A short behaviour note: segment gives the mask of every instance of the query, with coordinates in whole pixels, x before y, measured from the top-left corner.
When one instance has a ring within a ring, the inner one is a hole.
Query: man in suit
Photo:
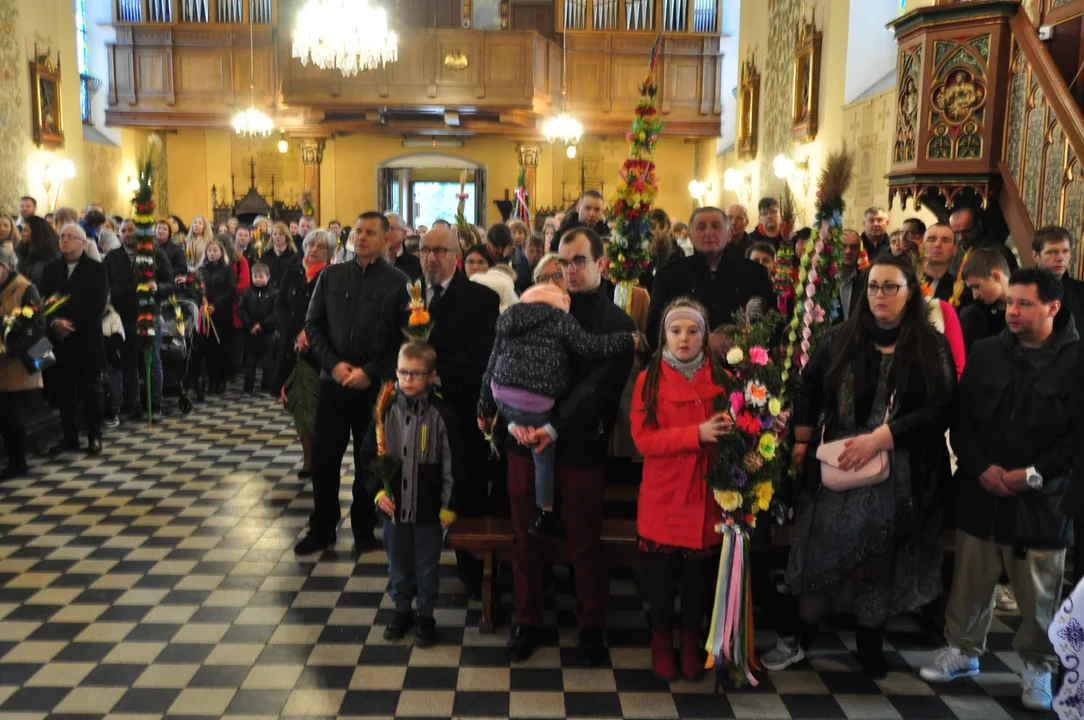
[[[1066,316],[1071,315],[1079,332],[1084,326],[1084,283],[1072,277],[1068,272],[1073,254],[1073,245],[1070,233],[1066,228],[1058,226],[1045,226],[1036,231],[1032,241],[1032,256],[1037,265],[1048,270],[1060,281],[1063,291],[1060,308],[1056,322],[1060,328]]]
[[[397,213],[391,212],[385,214],[390,226],[385,253],[386,260],[409,277],[413,281],[422,277],[422,268],[419,259],[404,250],[403,243],[407,233],[406,225]]]
[[[651,342],[658,342],[661,318],[667,305],[680,296],[689,295],[705,306],[708,313],[709,327],[714,328],[731,322],[735,312],[744,309],[752,297],[761,297],[765,308],[775,307],[776,301],[771,281],[765,268],[761,265],[745,258],[728,259],[724,257],[730,238],[728,220],[721,209],[713,207],[703,207],[694,211],[689,223],[691,239],[695,250],[694,255],[670,264],[660,270],[654,281],[648,319],[648,337]],[[713,335],[713,339],[718,349],[720,340]]]
[[[78,395],[84,398],[88,439],[87,455],[98,455],[102,449],[102,397],[101,376],[105,366],[105,348],[102,330],[102,319],[108,300],[109,283],[107,270],[102,263],[93,261],[84,252],[86,233],[78,224],[69,224],[61,229],[60,238],[61,257],[47,265],[43,270],[40,290],[43,297],[59,294],[68,296],[68,301],[49,318],[57,361],[55,372],[55,399],[60,412],[64,439],[49,451],[53,455],[80,448],[78,425],[76,415]]]
[[[471,487],[462,490],[461,516],[485,514],[488,510],[487,473],[489,451],[487,442],[477,426],[477,406],[481,383],[495,339],[495,327],[499,313],[499,295],[481,284],[469,281],[456,267],[462,255],[455,231],[437,225],[420,240],[420,256],[424,273],[425,299],[434,325],[428,341],[437,353],[437,372],[443,396],[457,416],[463,438],[465,477],[472,481]],[[398,349],[403,339],[402,329],[407,326],[409,295],[405,288],[391,297],[385,307],[382,335],[390,352],[384,361],[384,379],[393,378]],[[471,595],[480,596],[482,568],[472,554],[457,550],[458,575]]]

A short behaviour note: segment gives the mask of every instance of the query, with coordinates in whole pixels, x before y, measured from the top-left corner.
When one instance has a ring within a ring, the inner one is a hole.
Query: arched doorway
[[[419,152],[396,157],[379,164],[377,168],[377,187],[379,206],[388,211],[399,213],[412,228],[421,224],[431,227],[433,220],[442,219],[454,223],[461,177],[465,174],[467,201],[464,213],[469,223],[486,226],[486,167],[466,158],[435,152]]]

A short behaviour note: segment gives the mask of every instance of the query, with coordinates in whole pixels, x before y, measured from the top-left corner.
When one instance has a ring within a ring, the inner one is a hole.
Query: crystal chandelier
[[[563,30],[562,67],[563,74],[562,81],[562,112],[557,116],[546,121],[543,126],[543,132],[548,142],[560,141],[566,145],[566,156],[571,159],[576,157],[576,146],[579,142],[583,133],[583,126],[567,112],[567,32]]]
[[[250,12],[250,107],[235,114],[232,120],[232,124],[236,133],[245,137],[268,137],[272,132],[274,123],[265,113],[255,108],[254,97],[254,36],[252,14]]]
[[[298,16],[292,44],[292,56],[306,66],[310,61],[321,69],[337,69],[347,78],[367,70],[376,69],[397,60],[397,35],[389,30],[385,9],[369,7],[367,0],[309,0]]]

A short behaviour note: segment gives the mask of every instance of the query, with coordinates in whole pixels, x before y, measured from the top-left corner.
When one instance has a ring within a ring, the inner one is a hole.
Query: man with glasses
[[[758,210],[760,223],[753,232],[748,234],[749,246],[758,242],[770,243],[777,251],[782,241],[786,239],[785,234],[786,230],[783,226],[780,205],[777,199],[773,197],[765,197],[758,202]],[[735,256],[744,258],[744,253]]]
[[[675,299],[684,295],[692,296],[708,310],[709,327],[714,328],[732,322],[734,313],[745,308],[752,298],[759,297],[765,310],[775,307],[775,295],[765,267],[745,258],[724,258],[730,238],[727,216],[717,207],[703,207],[694,211],[689,223],[690,235],[695,251],[693,256],[682,259],[663,268],[656,277],[648,314],[648,339],[653,343],[658,342],[661,317],[666,306]],[[720,350],[721,337],[713,333],[713,347]]]
[[[359,448],[372,418],[372,409],[384,370],[385,355],[396,351],[402,339],[401,333],[390,342],[378,336],[385,301],[403,289],[408,278],[383,259],[390,223],[380,212],[370,211],[359,216],[353,232],[354,260],[329,266],[320,274],[306,315],[305,332],[313,353],[322,367],[314,426],[313,479],[314,507],[307,534],[295,547],[295,554],[306,555],[333,547],[341,514],[339,495],[342,459],[352,432],[355,445],[354,501],[351,508],[351,526],[357,553],[381,548],[373,535],[375,510],[363,487]]]
[[[556,488],[567,548],[573,567],[577,599],[576,616],[580,629],[578,652],[580,661],[589,668],[605,662],[606,652],[603,630],[609,592],[605,549],[600,537],[603,512],[604,466],[623,387],[633,364],[631,355],[603,362],[573,357],[570,390],[554,407],[551,424],[557,436]],[[507,646],[511,660],[518,662],[528,659],[540,641],[543,615],[543,572],[546,555],[546,543],[528,531],[535,519],[534,465],[527,452],[548,431],[544,428],[516,428],[510,436],[508,451],[508,486],[514,531],[513,562],[516,622]],[[635,326],[629,315],[608,299],[602,289],[603,245],[599,235],[586,228],[574,228],[561,237],[557,262],[571,296],[570,313],[588,333],[635,332]]]
[[[423,273],[424,297],[433,325],[428,342],[437,352],[436,371],[442,396],[457,416],[464,449],[462,460],[464,467],[463,482],[457,481],[457,493],[462,499],[459,509],[460,516],[485,515],[489,510],[488,475],[489,446],[477,425],[476,412],[482,379],[493,346],[500,302],[499,296],[487,287],[469,280],[457,267],[462,255],[456,233],[445,226],[436,226],[420,239],[419,257]],[[389,379],[394,375],[398,344],[403,336],[402,329],[407,326],[409,295],[404,286],[385,302],[380,333],[394,352],[384,358],[384,376]],[[467,551],[456,551],[458,575],[472,597],[481,598],[482,565]]]
[[[68,301],[49,317],[51,337],[54,342],[57,364],[54,370],[54,397],[60,412],[63,440],[49,451],[54,454],[80,449],[77,418],[77,397],[83,397],[88,438],[87,455],[98,455],[102,449],[102,392],[101,377],[105,367],[105,346],[102,331],[102,316],[105,312],[109,287],[108,272],[102,263],[93,261],[84,253],[85,231],[75,223],[62,227],[60,235],[61,256],[44,267],[40,284],[43,298],[56,293],[68,296]]]
[[[968,207],[962,207],[953,211],[949,219],[949,224],[954,234],[959,251],[948,268],[950,272],[957,273],[960,266],[970,250],[977,247],[987,247],[1000,253],[1005,258],[1011,273],[1019,267],[1019,263],[1013,250],[996,237],[984,234],[983,222],[980,212]]]
[[[413,281],[422,277],[422,268],[418,258],[405,251],[403,245],[407,233],[407,229],[402,219],[397,213],[391,212],[385,214],[390,226],[385,254],[385,259],[394,266],[409,277]]]

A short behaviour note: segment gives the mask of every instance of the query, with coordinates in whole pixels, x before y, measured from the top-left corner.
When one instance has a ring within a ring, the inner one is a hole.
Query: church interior
[[[15,216],[22,196],[36,197],[39,215],[98,204],[107,216],[131,217],[146,148],[160,148],[152,185],[155,217],[207,218],[215,228],[232,217],[352,225],[363,211],[395,212],[410,229],[454,218],[459,193],[466,193],[466,221],[483,229],[506,220],[522,187],[535,232],[590,190],[610,199],[629,151],[628,128],[654,51],[662,132],[654,158],[660,207],[677,224],[699,207],[744,205],[754,219],[758,199],[790,192],[799,226],[815,221],[819,176],[830,154],[847,148],[855,159],[842,224],[861,232],[866,208],[884,207],[891,228],[914,216],[932,225],[960,203],[987,209],[987,221],[1029,266],[1035,229],[1060,224],[1078,241],[1070,268],[1081,273],[1079,240],[1084,230],[1084,0],[342,0],[0,0],[0,211]],[[577,664],[573,582],[561,563],[549,574],[543,644],[528,662],[509,666],[505,652],[512,582],[503,556],[493,555],[494,606],[460,586],[450,551],[441,558],[440,644],[427,650],[381,638],[392,612],[384,550],[351,555],[348,528],[336,548],[319,558],[296,558],[291,550],[313,507],[312,486],[294,476],[302,458],[290,420],[277,399],[226,394],[162,422],[112,432],[100,457],[44,459],[24,479],[0,484],[0,720],[360,717],[433,718],[1033,718],[1018,701],[1021,660],[1011,643],[1020,615],[997,611],[979,676],[946,686],[926,683],[916,669],[941,642],[936,618],[914,615],[893,618],[885,634],[889,674],[875,681],[855,672],[855,620],[834,616],[807,662],[782,672],[758,671],[759,684],[664,682],[652,674],[642,576],[634,565],[611,562],[606,663],[588,669]],[[343,72],[329,64],[329,46],[349,33],[320,27],[302,53],[297,45],[308,9],[353,4],[384,10],[393,48],[378,65]],[[630,524],[635,518],[636,486],[615,482],[606,492],[606,518]],[[27,426],[32,447],[58,427],[42,407]],[[757,611],[756,647],[774,643],[773,617]],[[579,124],[577,133],[551,122],[561,114]],[[631,537],[608,548],[620,558],[631,549]],[[354,476],[350,452],[342,476]]]

